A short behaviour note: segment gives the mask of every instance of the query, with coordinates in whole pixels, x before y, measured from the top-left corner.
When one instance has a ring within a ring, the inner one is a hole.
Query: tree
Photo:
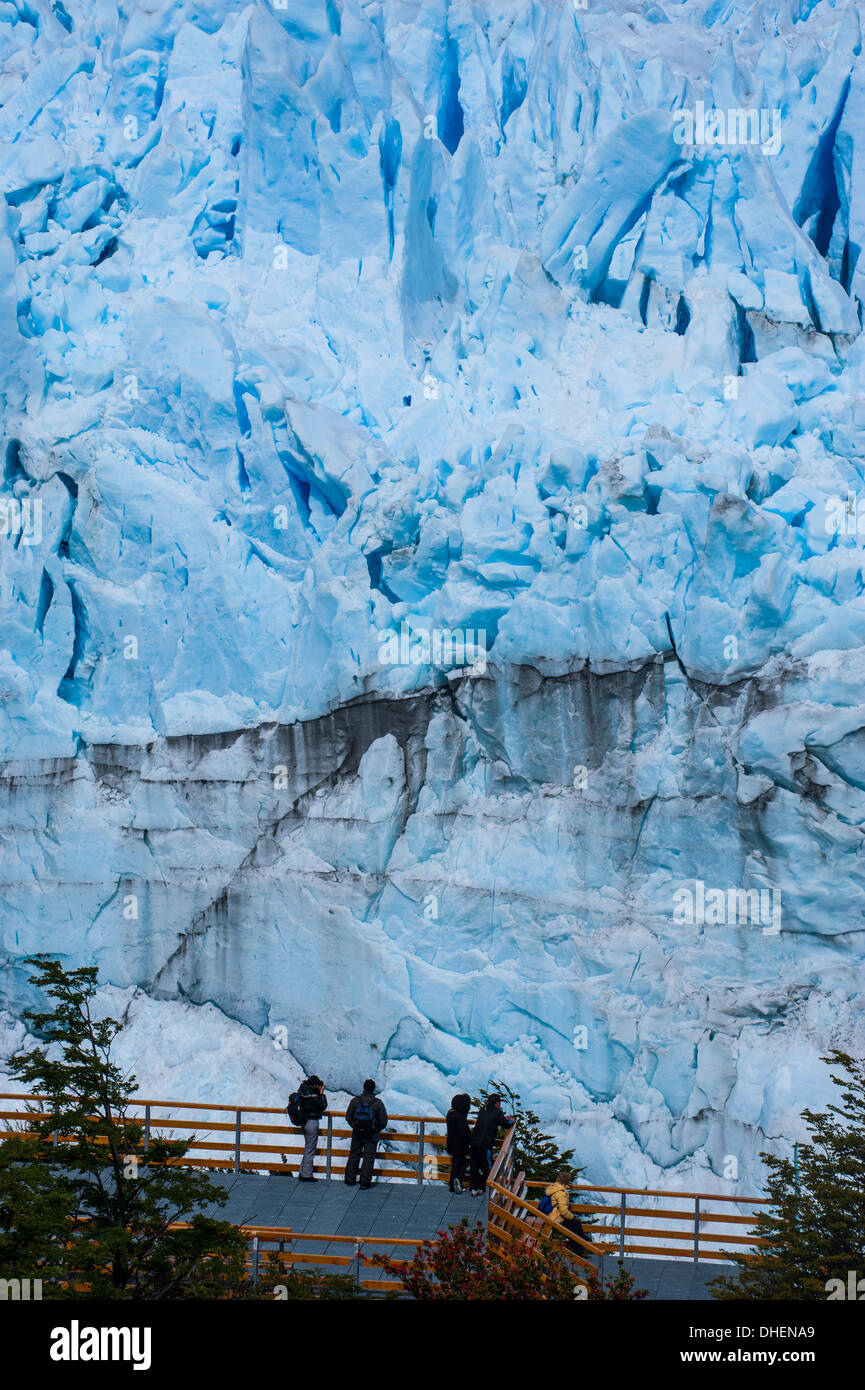
[[[561,1170],[568,1168],[576,1177],[585,1170],[572,1167],[573,1150],[561,1151],[552,1138],[542,1130],[539,1115],[523,1106],[520,1095],[504,1083],[494,1080],[489,1091],[482,1089],[479,1097],[472,1097],[472,1104],[478,1108],[485,1104],[490,1094],[499,1094],[502,1098],[502,1108],[506,1114],[514,1116],[516,1128],[514,1139],[514,1168],[516,1172],[524,1171],[530,1180],[552,1182]]]
[[[594,1301],[600,1300],[611,1301],[638,1301],[648,1297],[648,1292],[635,1287],[635,1280],[625,1267],[620,1259],[617,1274],[602,1280],[595,1270],[586,1279],[588,1298]]]
[[[577,1278],[572,1264],[560,1248],[545,1240],[534,1247],[519,1243],[490,1247],[483,1226],[470,1227],[466,1218],[456,1226],[438,1232],[436,1240],[423,1240],[411,1262],[403,1262],[384,1255],[372,1256],[370,1262],[403,1282],[408,1293],[418,1300],[533,1300],[574,1299]]]
[[[418,1300],[486,1301],[569,1300],[573,1299],[636,1301],[646,1298],[648,1293],[634,1289],[635,1281],[620,1261],[617,1275],[602,1281],[594,1269],[588,1276],[571,1262],[562,1248],[544,1239],[533,1246],[520,1242],[490,1246],[486,1232],[479,1224],[471,1227],[465,1218],[455,1227],[438,1232],[436,1241],[424,1240],[409,1264],[384,1255],[373,1256],[370,1262],[403,1282],[407,1291]]]
[[[358,1300],[366,1295],[350,1275],[318,1274],[312,1271],[294,1269],[290,1266],[279,1271],[272,1287],[266,1295],[280,1301],[337,1301]]]
[[[0,1144],[0,1274],[13,1273],[14,1277],[45,1278],[54,1274],[61,1249],[60,1241],[74,1218],[75,1203],[74,1194],[58,1182],[56,1172],[40,1158],[41,1147],[24,1138],[12,1138]],[[47,1286],[42,1296],[50,1297],[53,1291]]]
[[[39,1038],[61,1056],[50,1058],[44,1047],[14,1055],[7,1064],[14,1077],[40,1094],[41,1107],[29,1107],[33,1116],[47,1111],[50,1118],[29,1120],[28,1131],[0,1144],[0,1268],[14,1270],[17,1276],[43,1278],[43,1296],[154,1300],[250,1294],[245,1278],[246,1241],[234,1225],[202,1215],[201,1208],[226,1201],[227,1195],[203,1173],[179,1166],[192,1142],[152,1138],[146,1151],[142,1125],[127,1114],[135,1089],[135,1076],[124,1076],[111,1059],[112,1044],[121,1026],[116,1020],[93,1018],[92,1004],[98,983],[94,966],[68,971],[48,955],[29,957],[37,972],[30,980],[56,1002],[50,1011],[23,1013]]]
[[[802,1111],[810,1133],[810,1142],[799,1146],[798,1168],[788,1159],[762,1153],[770,1174],[765,1188],[770,1202],[755,1219],[753,1234],[764,1242],[752,1255],[731,1256],[739,1272],[713,1281],[709,1288],[716,1299],[816,1300],[846,1296],[849,1275],[865,1275],[865,1064],[834,1048],[821,1060],[844,1069],[846,1076],[831,1075],[832,1082],[841,1089],[841,1106],[830,1105],[825,1112]],[[844,1292],[829,1284],[838,1279]]]

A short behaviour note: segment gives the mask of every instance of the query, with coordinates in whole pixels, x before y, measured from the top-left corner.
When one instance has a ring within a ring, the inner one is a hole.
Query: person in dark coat
[[[314,1175],[314,1163],[320,1128],[320,1120],[327,1110],[327,1100],[324,1084],[318,1076],[312,1075],[302,1082],[297,1095],[297,1106],[303,1118],[302,1128],[304,1136],[304,1152],[299,1171],[299,1181],[304,1182],[318,1181]]]
[[[346,1184],[355,1186],[360,1165],[360,1188],[366,1190],[372,1185],[377,1146],[381,1133],[388,1125],[388,1115],[384,1104],[375,1094],[375,1082],[368,1078],[363,1085],[363,1092],[351,1100],[346,1112],[347,1123],[352,1128],[352,1137],[344,1177]]]
[[[447,1132],[446,1150],[451,1157],[451,1164],[449,1180],[449,1191],[461,1194],[464,1190],[462,1180],[464,1178],[468,1157],[471,1132],[467,1117],[471,1103],[469,1094],[457,1094],[452,1097],[451,1108],[446,1116]]]
[[[500,1128],[510,1128],[514,1119],[505,1115],[501,1107],[501,1097],[497,1094],[491,1094],[486,1103],[479,1112],[475,1125],[471,1132],[469,1148],[471,1195],[480,1196],[484,1192],[492,1163],[492,1147]]]

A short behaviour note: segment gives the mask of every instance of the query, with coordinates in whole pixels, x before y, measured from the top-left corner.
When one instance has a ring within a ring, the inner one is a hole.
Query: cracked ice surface
[[[865,76],[854,3],[606,3],[355,0],[62,5],[2,4],[0,370],[6,432],[0,542],[0,657],[2,996],[11,1037],[27,992],[23,955],[40,948],[99,965],[118,1009],[129,1001],[129,1059],[145,1088],[196,1097],[272,1103],[306,1066],[347,1092],[373,1073],[392,1103],[427,1108],[499,1075],[521,1088],[597,1179],[717,1185],[732,1154],[745,1191],[759,1178],[758,1149],[795,1138],[798,1110],[827,1096],[821,1050],[865,1045],[861,1000],[865,791],[862,247],[865,236]],[[403,625],[486,633],[486,669],[471,678],[426,665],[382,666],[379,633]],[[673,892],[695,882],[782,892],[783,929],[675,923]],[[681,143],[676,123],[696,107],[778,112],[778,147]],[[28,532],[7,523],[25,503],[39,512]],[[272,1029],[288,1027],[290,1056],[274,1059]]]

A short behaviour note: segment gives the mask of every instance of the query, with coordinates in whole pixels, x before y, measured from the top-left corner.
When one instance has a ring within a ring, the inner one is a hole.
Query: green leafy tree
[[[111,1060],[111,1046],[122,1026],[114,1019],[95,1019],[92,1008],[98,982],[94,966],[68,971],[47,954],[28,959],[37,971],[31,978],[55,1004],[50,1010],[23,1014],[43,1044],[9,1059],[9,1072],[41,1097],[41,1106],[31,1108],[26,1130],[0,1144],[0,1269],[18,1277],[43,1278],[43,1296],[148,1300],[251,1295],[245,1280],[246,1241],[236,1226],[203,1215],[201,1208],[225,1202],[227,1195],[202,1172],[180,1165],[192,1142],[152,1138],[145,1152],[143,1126],[127,1114],[135,1091],[135,1076],[125,1076]]]
[[[850,1272],[865,1277],[865,1064],[834,1048],[823,1061],[843,1069],[845,1076],[831,1075],[832,1082],[841,1089],[841,1106],[831,1105],[823,1112],[802,1111],[811,1142],[800,1145],[798,1169],[789,1159],[762,1153],[770,1174],[765,1188],[770,1202],[755,1219],[753,1234],[764,1242],[752,1255],[732,1256],[738,1273],[715,1280],[709,1288],[716,1299],[802,1300],[823,1301],[831,1295],[831,1280],[840,1280],[845,1290]]]
[[[74,1193],[58,1182],[55,1171],[40,1157],[44,1146],[17,1136],[0,1144],[0,1277],[47,1278],[57,1273],[65,1236],[74,1217],[75,1205]],[[48,1285],[43,1291],[43,1297],[57,1296],[57,1291]]]
[[[289,1267],[279,1272],[271,1289],[267,1291],[267,1296],[280,1301],[340,1301],[355,1300],[367,1296],[350,1275],[327,1275],[317,1274],[313,1271],[299,1270]]]
[[[490,1094],[499,1094],[502,1099],[502,1108],[506,1115],[514,1116],[516,1129],[514,1141],[514,1172],[525,1172],[529,1180],[553,1182],[561,1169],[569,1169],[576,1177],[585,1170],[572,1166],[573,1150],[560,1150],[553,1139],[544,1132],[538,1115],[523,1105],[520,1095],[503,1082],[493,1081],[489,1090],[481,1089],[479,1097],[472,1097],[472,1105],[478,1108],[485,1104]]]

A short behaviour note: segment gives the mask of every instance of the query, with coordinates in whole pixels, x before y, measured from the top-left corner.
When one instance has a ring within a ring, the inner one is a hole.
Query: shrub
[[[370,1262],[404,1283],[407,1291],[416,1299],[475,1301],[484,1300],[574,1300],[576,1278],[573,1264],[562,1251],[547,1241],[533,1248],[520,1243],[490,1247],[486,1233],[479,1224],[471,1228],[465,1218],[459,1225],[439,1232],[436,1241],[425,1240],[418,1249],[412,1262],[407,1263],[382,1255],[373,1256]]]

